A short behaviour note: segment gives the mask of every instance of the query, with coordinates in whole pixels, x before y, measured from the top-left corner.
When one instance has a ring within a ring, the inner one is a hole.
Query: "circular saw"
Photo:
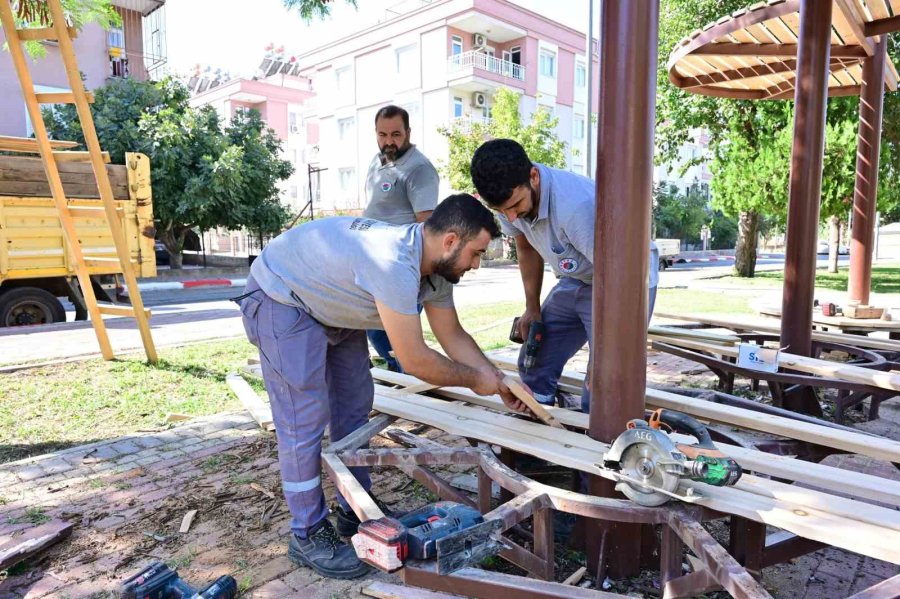
[[[616,489],[638,504],[646,506],[659,506],[674,498],[686,501],[695,501],[701,498],[690,488],[683,490],[679,488],[683,480],[699,481],[716,486],[730,486],[736,484],[742,473],[740,466],[731,458],[721,453],[714,445],[706,428],[696,420],[682,413],[661,409],[652,413],[648,421],[634,419],[628,423],[627,430],[615,440],[603,458],[603,467],[614,472],[617,482]],[[671,431],[693,435],[698,441],[695,445],[675,444],[662,427]]]

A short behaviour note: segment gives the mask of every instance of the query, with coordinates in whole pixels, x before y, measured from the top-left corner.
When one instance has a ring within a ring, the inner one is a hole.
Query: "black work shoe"
[[[360,520],[352,510],[345,511],[339,504],[335,511],[336,515],[337,531],[341,537],[351,537],[357,533]],[[380,500],[376,498],[374,502],[381,510],[385,516],[398,518],[403,515],[392,510]]]
[[[331,524],[327,519],[305,540],[293,535],[289,543],[288,556],[295,564],[312,568],[321,575],[326,577],[344,579],[353,579],[364,575],[369,571],[369,567],[358,559],[353,548],[340,540]]]

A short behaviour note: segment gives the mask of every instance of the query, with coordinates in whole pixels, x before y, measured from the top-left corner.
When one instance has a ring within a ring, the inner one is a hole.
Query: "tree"
[[[125,151],[141,151],[150,157],[157,235],[170,253],[172,268],[180,268],[186,233],[193,228],[204,230],[216,228],[239,229],[249,225],[255,233],[270,234],[279,230],[286,220],[285,210],[278,201],[276,182],[291,175],[292,166],[279,158],[280,142],[256,114],[237,114],[232,125],[223,130],[218,113],[210,106],[194,109],[188,105],[189,94],[182,84],[170,79],[155,83],[118,79],[95,91],[94,118],[101,146],[109,150],[113,161],[123,161]],[[53,136],[84,143],[77,116],[71,107],[44,110],[44,117]]]
[[[121,25],[121,18],[112,6],[110,0],[61,0],[61,4],[66,15],[69,25],[80,31],[86,23],[96,23],[104,29],[109,29],[112,25]],[[45,27],[52,25],[52,18],[46,0],[19,0],[13,3],[13,10],[15,14],[17,28]],[[43,58],[46,54],[46,45],[36,41],[27,41],[24,46],[27,53],[34,58]]]
[[[243,148],[243,172],[242,181],[243,205],[248,212],[242,217],[243,224],[251,231],[258,234],[261,248],[265,237],[274,235],[282,231],[292,216],[279,199],[278,182],[288,178],[295,172],[291,162],[276,158],[280,153],[281,141],[272,130],[267,127],[257,110],[240,110],[233,117],[230,125],[225,131],[231,145]]]
[[[494,95],[490,121],[487,125],[475,122],[457,122],[448,127],[439,128],[439,132],[448,139],[449,151],[449,161],[440,165],[440,171],[449,178],[452,189],[463,192],[476,193],[470,174],[470,162],[475,150],[486,140],[494,138],[510,138],[520,143],[532,161],[556,168],[564,168],[566,164],[566,143],[557,138],[555,132],[559,119],[551,116],[542,105],[532,115],[529,124],[523,124],[519,109],[519,93],[503,86]]]
[[[292,10],[297,9],[304,21],[311,22],[314,18],[319,19],[323,19],[330,14],[332,0],[283,0],[283,4],[287,9]],[[357,9],[357,0],[344,0],[349,4]]]
[[[855,181],[857,138],[857,127],[850,119],[826,127],[825,154],[823,164],[822,199],[820,207],[820,218],[828,221],[830,230],[829,243],[829,272],[838,273],[838,251],[841,244],[841,226],[847,223],[847,216],[853,204]]]
[[[679,239],[684,243],[697,245],[700,241],[700,233],[703,225],[708,225],[711,219],[711,215],[707,207],[707,201],[704,195],[695,190],[690,191],[686,194],[680,193],[676,187],[669,185],[660,185],[654,190],[653,217],[657,238]]]

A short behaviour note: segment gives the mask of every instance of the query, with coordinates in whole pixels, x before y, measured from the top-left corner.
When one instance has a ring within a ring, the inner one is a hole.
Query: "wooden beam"
[[[26,530],[23,534],[11,538],[0,544],[0,571],[8,569],[18,563],[36,554],[59,541],[67,538],[71,533],[74,526],[70,523],[58,520],[54,520],[45,524]]]
[[[241,402],[244,407],[258,423],[262,429],[270,432],[275,430],[271,409],[267,402],[265,402],[239,374],[232,373],[226,376],[226,381],[231,389]]]
[[[816,463],[801,461],[791,457],[775,455],[752,449],[721,443],[717,443],[719,448],[738,462],[745,470],[784,479],[796,481],[816,488],[866,500],[881,502],[892,505],[897,503],[900,496],[900,482],[862,473],[850,471]],[[695,409],[685,409],[684,405],[665,406],[669,409],[689,413],[704,420],[711,420],[703,409],[706,405],[716,411],[718,416],[711,419],[734,427],[739,421],[753,418],[758,413],[677,395],[695,405]],[[478,396],[465,389],[440,390],[437,395],[514,415],[499,399]],[[573,428],[586,429],[588,422],[587,416],[580,412],[547,406],[547,410],[565,425]],[[377,379],[386,378],[386,382],[399,383],[395,377],[409,376],[373,368],[373,376]],[[689,436],[675,434],[671,437],[677,442],[689,444],[693,442]],[[789,436],[787,428],[793,421],[779,424],[778,433],[783,436]],[[874,437],[859,433],[860,442],[864,444]],[[647,407],[659,407],[651,396],[647,396]],[[821,437],[827,437],[830,428],[819,427]],[[718,408],[726,408],[722,414],[718,414]],[[787,419],[774,417],[782,421]]]
[[[868,37],[873,37],[900,31],[900,15],[867,22],[864,26],[864,34]]]
[[[548,425],[557,428],[564,429],[565,427],[552,415],[547,411],[546,407],[539,403],[524,387],[520,382],[506,375],[502,381],[511,389],[516,398],[523,402],[539,420]]]
[[[610,477],[611,473],[596,466],[600,458],[609,447],[580,433],[553,429],[541,424],[464,406],[457,403],[417,396],[412,402],[410,395],[398,390],[384,389],[376,391],[375,410],[433,426],[449,433],[495,443],[516,451],[599,476]],[[831,513],[827,510],[808,505],[807,498],[817,492],[789,486],[795,500],[787,501],[783,498],[762,496],[738,487],[713,487],[699,483],[684,482],[684,488],[693,488],[702,499],[702,505],[721,512],[734,514],[786,530],[807,538],[894,563],[900,563],[900,554],[896,551],[900,538],[900,532],[887,525],[877,525]],[[887,522],[891,510],[871,506],[876,510],[883,510]]]
[[[321,457],[322,462],[335,485],[359,519],[365,521],[384,517],[384,514],[369,494],[362,486],[352,473],[335,454],[323,453]]]
[[[764,43],[759,44],[737,43],[718,43],[707,45],[696,49],[689,54],[693,56],[750,56],[796,58],[797,54],[797,44],[786,44]],[[868,55],[864,49],[858,46],[850,45],[836,45],[831,45],[831,57],[836,58],[862,58]]]
[[[847,23],[857,40],[860,46],[865,52],[866,56],[872,56],[874,53],[874,45],[865,32],[864,28],[866,21],[865,14],[861,13],[861,8],[856,0],[834,0],[834,3],[846,20]]]

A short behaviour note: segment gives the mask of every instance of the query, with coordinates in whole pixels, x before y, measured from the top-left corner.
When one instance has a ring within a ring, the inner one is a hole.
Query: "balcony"
[[[492,119],[488,117],[470,116],[463,116],[461,117],[454,117],[451,121],[451,127],[467,133],[471,132],[473,125],[481,126],[481,127],[486,128],[490,126],[492,122]]]
[[[496,58],[479,51],[471,51],[448,56],[448,73],[452,76],[463,76],[467,74],[476,74],[475,72],[491,73],[500,77],[525,82],[525,70],[524,66],[509,61]]]

